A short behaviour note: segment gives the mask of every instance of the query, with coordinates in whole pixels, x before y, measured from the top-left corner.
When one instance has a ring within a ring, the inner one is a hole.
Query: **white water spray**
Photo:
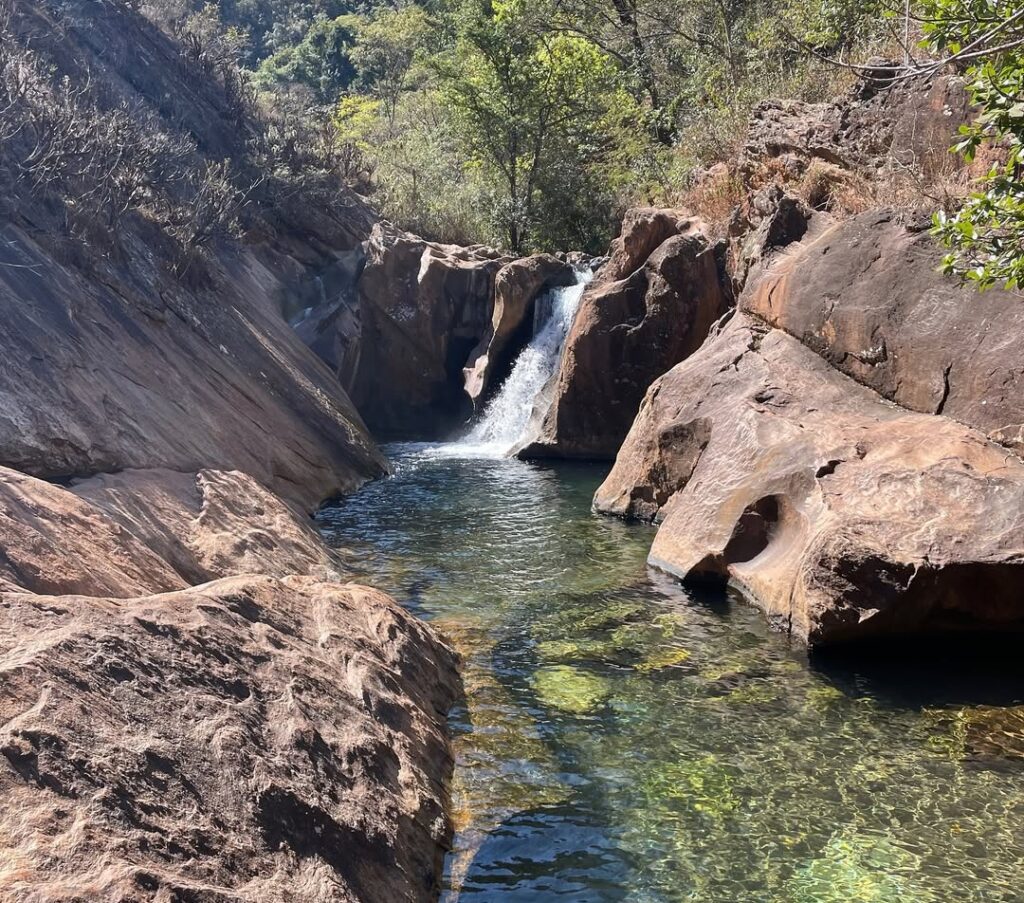
[[[536,301],[534,337],[520,354],[507,378],[485,409],[479,420],[462,440],[445,447],[449,453],[475,457],[504,457],[523,441],[537,397],[559,365],[562,349],[585,289],[593,276],[590,272],[580,273],[575,285],[550,290]]]

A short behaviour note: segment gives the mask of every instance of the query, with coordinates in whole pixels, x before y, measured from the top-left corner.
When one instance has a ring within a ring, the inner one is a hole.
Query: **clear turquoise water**
[[[1024,684],[1015,663],[943,662],[904,668],[814,662],[767,629],[757,612],[731,596],[696,596],[644,565],[653,532],[591,514],[591,496],[605,472],[584,465],[539,466],[511,460],[471,460],[444,455],[433,446],[393,446],[394,475],[321,512],[321,528],[348,559],[354,576],[387,590],[447,634],[465,657],[466,706],[453,715],[457,761],[453,792],[457,833],[446,876],[449,901],[697,901],[715,903],[984,903],[1024,900],[1024,713]]]

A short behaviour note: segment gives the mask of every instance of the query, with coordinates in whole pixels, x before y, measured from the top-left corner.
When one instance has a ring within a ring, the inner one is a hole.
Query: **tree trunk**
[[[662,106],[656,78],[644,40],[640,31],[635,0],[611,0],[623,30],[627,32],[632,49],[632,56],[637,73],[654,111],[660,111]],[[655,131],[658,141],[669,146],[672,142],[672,131],[659,121]]]

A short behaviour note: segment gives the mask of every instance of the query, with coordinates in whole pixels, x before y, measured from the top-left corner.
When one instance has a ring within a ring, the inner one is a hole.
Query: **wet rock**
[[[1024,464],[977,432],[950,419],[905,411],[852,381],[794,338],[741,312],[700,350],[653,385],[611,473],[594,498],[599,511],[660,521],[650,561],[686,579],[729,580],[743,589],[775,625],[814,645],[882,636],[1024,631]]]
[[[248,577],[224,580],[193,590],[126,600],[2,594],[0,602],[0,778],[0,896],[7,900],[369,901],[427,901],[436,898],[441,860],[448,842],[445,783],[453,765],[446,749],[445,716],[457,693],[453,653],[380,592],[305,579]]]
[[[534,322],[534,309],[537,298],[550,288],[572,285],[577,277],[577,269],[569,263],[549,255],[536,255],[513,261],[502,268],[496,275],[491,325],[475,350],[470,354],[469,363],[464,372],[466,393],[478,410],[491,387],[500,383],[510,370],[516,355],[532,337]]]
[[[729,308],[729,296],[720,277],[719,254],[704,234],[701,223],[674,210],[636,210],[627,215],[622,236],[614,244],[609,262],[602,268],[593,286],[585,293],[566,342],[560,368],[534,415],[535,436],[519,453],[524,457],[560,457],[610,459],[615,455],[651,382],[699,347],[714,322]]]
[[[1024,295],[995,289],[982,294],[939,273],[942,251],[928,235],[906,229],[887,211],[872,211],[845,222],[812,229],[801,243],[787,245],[785,253],[767,260],[740,300],[741,307],[791,334],[839,370],[891,400],[914,411],[950,416],[982,431],[1018,452],[1024,449],[1024,371],[1019,347],[1024,331]]]

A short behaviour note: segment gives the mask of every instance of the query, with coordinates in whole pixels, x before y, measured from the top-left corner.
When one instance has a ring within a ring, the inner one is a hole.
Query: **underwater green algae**
[[[1004,903],[1022,900],[1024,867],[1024,689],[1014,698],[1013,681],[1000,680],[998,704],[987,689],[966,691],[949,673],[880,675],[868,669],[811,664],[746,605],[728,596],[695,596],[644,566],[652,531],[593,516],[589,500],[603,473],[587,466],[541,467],[514,461],[467,461],[433,457],[430,449],[401,449],[395,475],[320,516],[327,538],[359,552],[348,557],[359,578],[388,590],[444,630],[465,658],[466,709],[452,719],[457,763],[452,796],[458,830],[449,864],[447,902],[696,903]]]
[[[602,678],[573,667],[562,665],[539,668],[532,676],[532,685],[542,704],[564,712],[582,714],[589,712],[598,706],[610,693],[609,683]]]

